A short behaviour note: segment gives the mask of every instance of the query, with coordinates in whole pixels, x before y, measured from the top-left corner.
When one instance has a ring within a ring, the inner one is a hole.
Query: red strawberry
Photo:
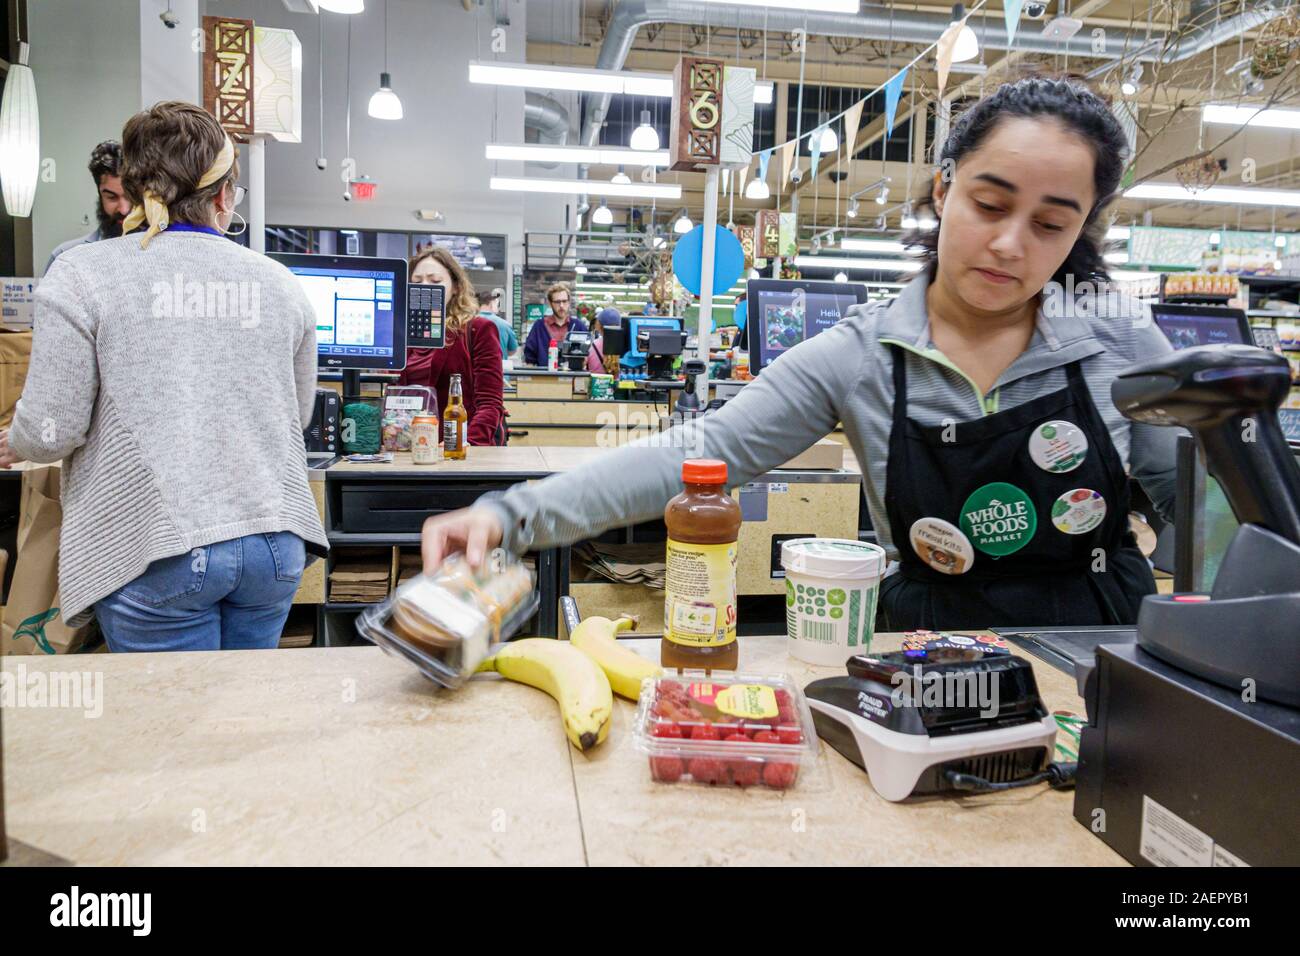
[[[734,761],[731,766],[733,783],[741,788],[757,785],[762,777],[763,767],[763,761],[755,759],[743,761]]]
[[[683,776],[683,763],[681,759],[676,757],[651,757],[650,762],[650,767],[653,779],[663,782],[675,783]]]
[[[797,768],[795,764],[776,762],[768,762],[763,769],[763,782],[769,787],[775,789],[788,789],[795,781],[797,773]]]
[[[779,708],[778,720],[780,724],[792,724],[797,722],[796,709],[791,705],[784,705]]]
[[[713,758],[696,758],[689,761],[688,772],[696,782],[712,784],[726,781],[726,769],[721,761]]]
[[[778,688],[774,690],[774,694],[778,707],[793,706],[793,697],[787,690]]]
[[[652,736],[659,738],[675,738],[680,739],[684,736],[682,728],[678,725],[669,721],[660,721],[655,723],[652,729]]]
[[[776,744],[781,742],[779,737],[774,731],[765,728],[754,735],[753,740],[756,743],[767,743]]]
[[[803,743],[803,736],[799,725],[782,725],[777,728],[776,732],[780,743],[796,745]]]

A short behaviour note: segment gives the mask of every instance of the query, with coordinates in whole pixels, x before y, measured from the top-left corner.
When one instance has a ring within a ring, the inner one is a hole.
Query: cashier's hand
[[[428,518],[422,527],[422,550],[424,570],[428,573],[435,572],[449,554],[464,552],[470,565],[476,568],[482,565],[488,552],[501,544],[504,531],[495,513],[487,508],[468,508]]]
[[[8,441],[9,434],[7,430],[0,431],[0,468],[8,470],[11,466],[24,460],[15,453],[10,447]]]

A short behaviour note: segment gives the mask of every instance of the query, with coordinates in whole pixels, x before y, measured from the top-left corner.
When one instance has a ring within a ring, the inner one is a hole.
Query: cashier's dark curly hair
[[[1053,277],[1054,281],[1064,284],[1068,275],[1073,275],[1075,282],[1105,280],[1107,273],[1102,247],[1106,223],[1100,220],[1100,214],[1115,197],[1127,162],[1128,143],[1122,128],[1105,101],[1077,78],[1032,76],[1004,84],[966,109],[952,125],[939,158],[939,168],[954,168],[965,156],[978,148],[1004,118],[1022,117],[1055,121],[1091,146],[1094,157],[1095,200],[1076,243]],[[906,245],[919,250],[926,261],[937,263],[939,232],[938,228],[905,236]],[[933,181],[930,194],[920,205],[934,208]]]

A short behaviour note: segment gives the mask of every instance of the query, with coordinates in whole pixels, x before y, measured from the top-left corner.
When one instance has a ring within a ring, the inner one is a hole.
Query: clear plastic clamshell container
[[[652,779],[667,783],[685,781],[711,785],[787,789],[796,785],[802,771],[816,760],[818,745],[811,713],[799,687],[787,676],[740,674],[708,677],[689,673],[643,680],[635,723],[634,742],[636,749],[648,757]]]
[[[357,620],[357,632],[389,653],[406,659],[428,678],[450,689],[462,685],[487,655],[492,644],[508,639],[536,613],[539,603],[531,570],[516,559],[472,570],[461,554],[450,556],[434,575],[421,574],[402,582],[384,602],[361,613]]]
[[[436,394],[430,387],[414,385],[401,386],[390,385],[385,389],[381,422],[381,446],[384,451],[410,451],[412,446],[412,422],[415,417],[428,414],[438,414],[436,406]]]

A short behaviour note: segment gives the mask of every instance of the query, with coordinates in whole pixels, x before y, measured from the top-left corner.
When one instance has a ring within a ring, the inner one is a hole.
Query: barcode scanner
[[[1112,397],[1119,411],[1136,422],[1188,427],[1203,449],[1209,473],[1219,482],[1239,522],[1258,525],[1300,545],[1300,472],[1278,422],[1277,410],[1290,390],[1290,366],[1284,357],[1268,350],[1242,345],[1193,347],[1127,369],[1112,384]]]

